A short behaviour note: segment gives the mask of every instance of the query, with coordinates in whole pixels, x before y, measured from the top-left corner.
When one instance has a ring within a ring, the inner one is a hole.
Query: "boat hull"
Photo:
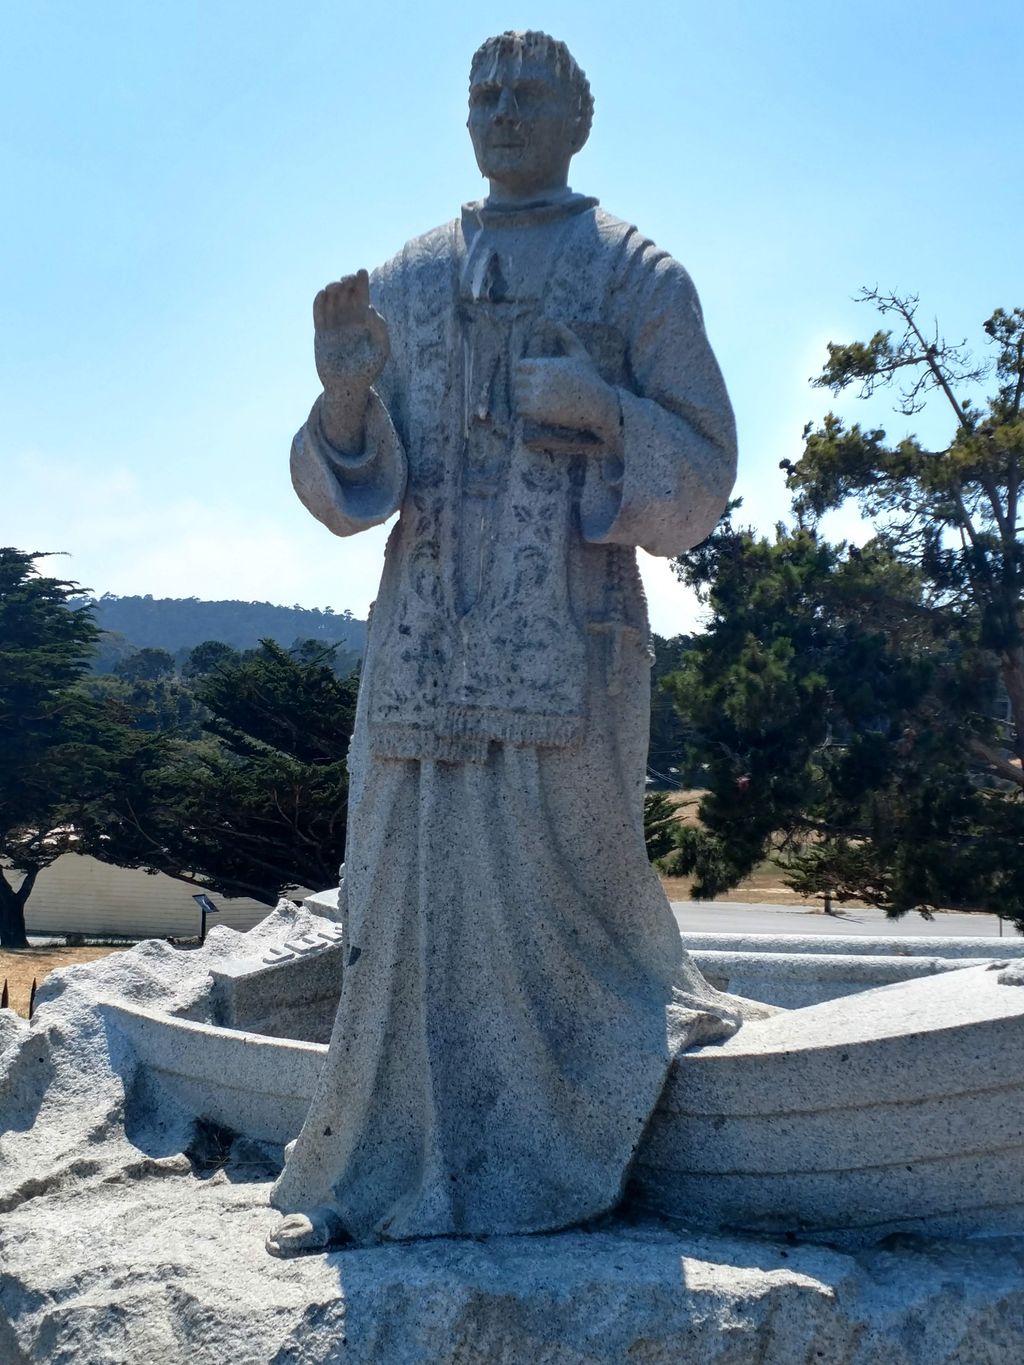
[[[903,982],[746,1024],[733,1038],[679,1056],[637,1155],[629,1187],[630,1201],[693,1226],[804,1237],[847,1245],[867,1244],[899,1230],[957,1236],[1024,1232],[1024,988],[1000,981],[1001,972],[989,965]],[[125,1034],[139,1066],[197,1115],[254,1138],[283,1143],[296,1136],[327,1049],[322,1045],[201,1024],[111,1002],[104,1006],[110,1026]]]

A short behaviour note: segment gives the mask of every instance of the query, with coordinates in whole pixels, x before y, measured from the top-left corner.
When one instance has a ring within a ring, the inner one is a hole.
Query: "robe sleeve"
[[[312,514],[338,536],[349,536],[385,521],[399,508],[405,489],[407,473],[406,454],[391,418],[380,396],[371,388],[365,420],[366,437],[363,451],[354,456],[341,452],[329,442],[323,432],[320,417],[322,397],[316,400],[306,423],[294,438],[291,450],[291,478],[297,495]]]
[[[588,541],[638,546],[655,555],[674,556],[699,543],[711,531],[725,507],[736,474],[736,439],[734,417],[718,366],[707,340],[698,298],[687,273],[677,262],[645,240],[632,251],[614,292],[612,313],[627,342],[627,356],[633,384],[618,389],[622,419],[620,449],[588,459],[580,506],[581,530]]]

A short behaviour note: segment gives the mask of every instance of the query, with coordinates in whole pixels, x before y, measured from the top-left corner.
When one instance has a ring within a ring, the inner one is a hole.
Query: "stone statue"
[[[308,509],[337,535],[353,535],[398,513],[370,626],[354,737],[342,916],[348,946],[341,1000],[327,1062],[305,1124],[271,1197],[285,1217],[267,1240],[270,1252],[286,1256],[340,1241],[542,1231],[571,1225],[611,1209],[620,1198],[632,1157],[678,1048],[735,1032],[746,1003],[713,991],[684,955],[670,908],[647,859],[641,821],[650,700],[648,626],[634,548],[670,557],[702,540],[723,510],[735,473],[734,419],[687,272],[634,228],[567,186],[569,163],[588,137],[593,106],[587,79],[563,43],[531,31],[490,38],[472,58],[468,129],[489,194],[453,221],[414,240],[383,267],[329,284],[314,300],[315,356],[323,390],[292,447],[293,484]]]

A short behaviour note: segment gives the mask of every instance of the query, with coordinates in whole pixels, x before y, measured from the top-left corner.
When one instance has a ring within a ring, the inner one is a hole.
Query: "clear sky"
[[[377,588],[384,532],[341,541],[313,520],[290,492],[287,447],[318,389],[311,353],[311,297],[324,282],[386,258],[411,236],[449,218],[483,190],[464,127],[468,60],[482,38],[507,28],[543,28],[566,41],[590,77],[597,105],[592,140],[573,164],[572,185],[633,222],[690,268],[737,412],[741,442],[740,490],[750,518],[767,530],[787,509],[778,460],[799,455],[801,427],[829,407],[829,396],[806,385],[823,361],[825,341],[870,334],[876,318],[850,298],[862,283],[915,291],[950,336],[975,335],[993,307],[1022,304],[1024,6],[1017,0],[813,0],[560,1],[445,5],[252,0],[7,0],[1,5],[0,296],[0,544],[70,552],[59,570],[99,592],[237,598],[365,611]],[[644,563],[655,628],[668,635],[693,626],[693,608],[662,561]]]

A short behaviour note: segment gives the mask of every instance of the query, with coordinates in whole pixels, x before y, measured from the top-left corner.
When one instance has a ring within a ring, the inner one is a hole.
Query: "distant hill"
[[[115,656],[141,648],[162,648],[179,658],[203,641],[218,640],[237,649],[251,649],[266,637],[288,648],[298,640],[313,639],[328,644],[340,643],[344,654],[352,656],[353,664],[362,654],[367,623],[352,616],[350,612],[279,606],[264,602],[206,601],[195,599],[160,599],[149,596],[118,596],[106,594],[93,600],[97,625],[116,639],[109,641],[111,649],[101,652],[100,672],[114,666],[103,658],[103,652]]]

